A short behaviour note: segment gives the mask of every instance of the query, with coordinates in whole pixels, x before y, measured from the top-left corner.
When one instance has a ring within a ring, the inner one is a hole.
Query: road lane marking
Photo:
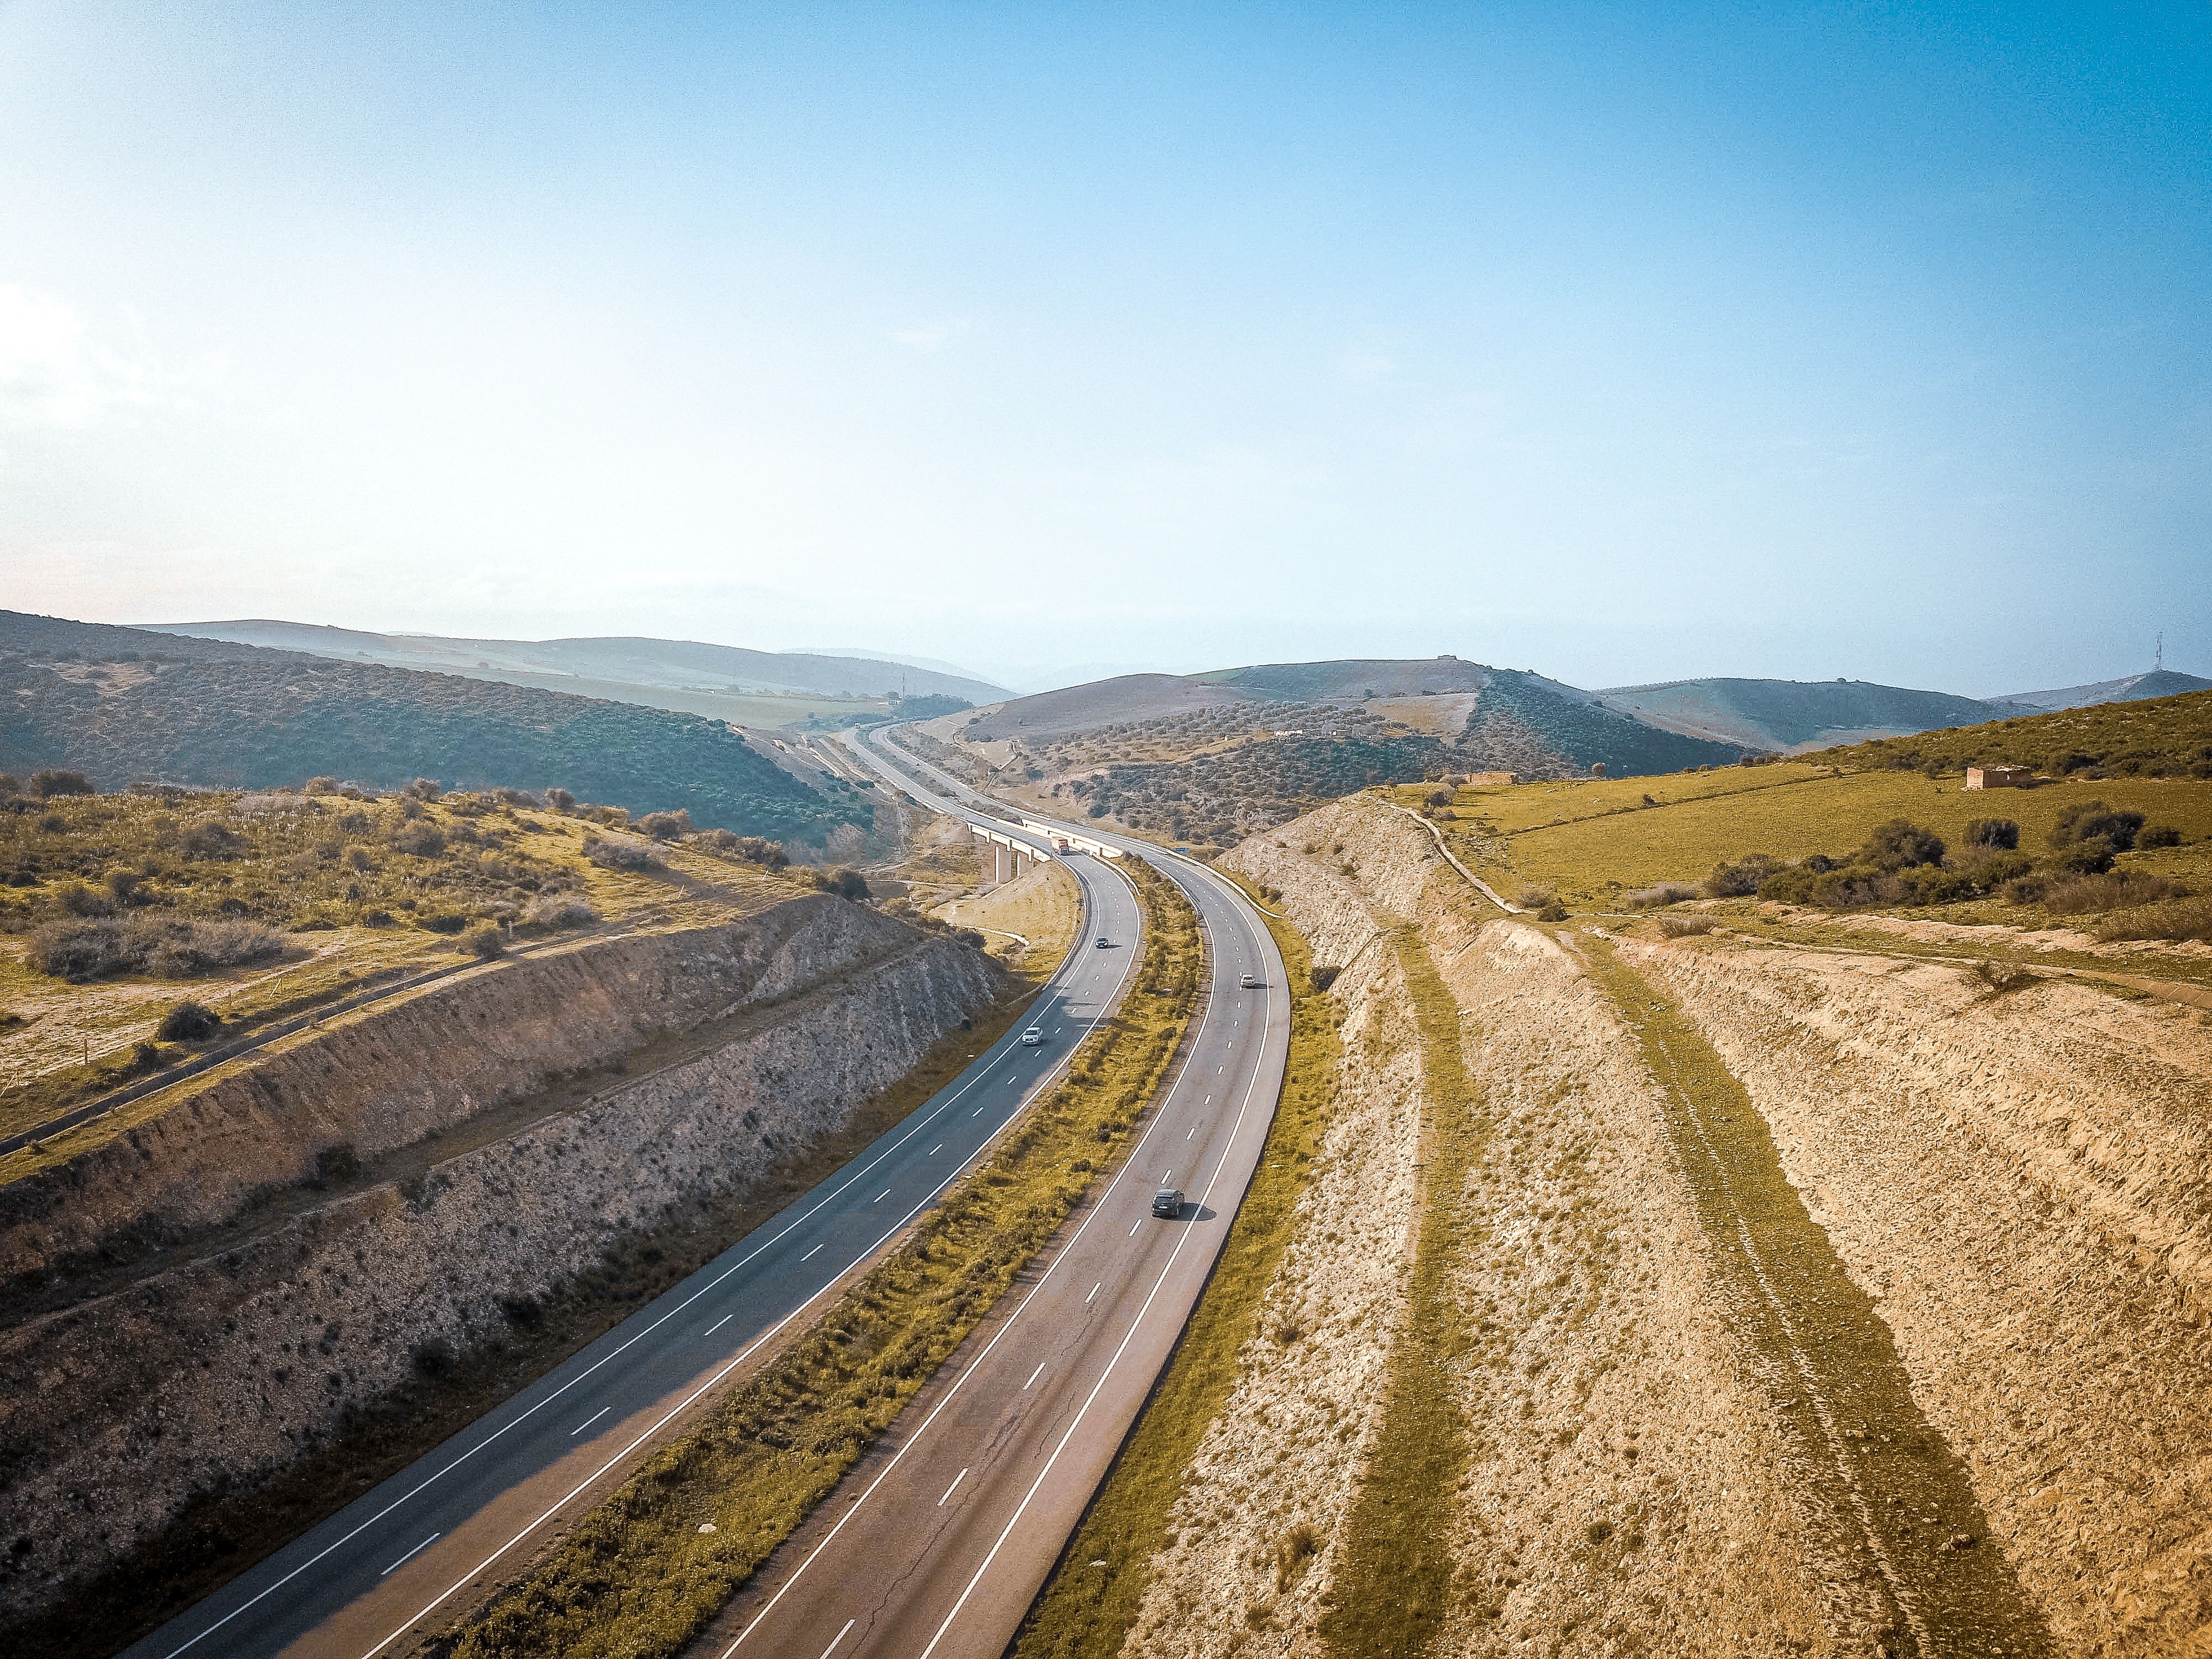
[[[434,1533],[380,1572],[380,1578],[386,1576],[411,1559],[439,1538],[443,1533]]]
[[[800,1258],[802,1262],[811,1260],[813,1256],[818,1253],[826,1246],[826,1239],[823,1243],[819,1243]]]
[[[1194,1121],[1186,1137],[1187,1140],[1194,1137],[1198,1123]]]
[[[943,1507],[969,1471],[968,1468],[963,1468],[938,1502],[936,1507]]]
[[[1103,1280],[1095,1285],[1092,1291],[1085,1297],[1085,1305],[1087,1307],[1103,1286]]]
[[[726,1315],[706,1330],[703,1335],[711,1336],[735,1316],[733,1313]]]
[[[872,1204],[880,1203],[884,1198],[889,1196],[892,1189],[887,1188],[874,1200],[871,1200]]]
[[[362,1656],[360,1659],[374,1659],[445,1602],[487,1571],[532,1533],[558,1514],[561,1509],[579,1496],[614,1468],[624,1459],[656,1436],[684,1411],[722,1382],[729,1375],[741,1365],[761,1346],[797,1320],[802,1313],[833,1289],[846,1274],[866,1261],[870,1255],[887,1243],[910,1221],[925,1209],[957,1178],[960,1170],[956,1169],[919,1201],[885,1233],[818,1290],[799,1303],[775,1324],[762,1331],[720,1370],[700,1385],[655,1423],[648,1427],[625,1447],[618,1451],[598,1469],[586,1476],[554,1504],[544,1511],[482,1561],[476,1567],[450,1585],[422,1609]],[[986,1075],[988,1068],[985,1067],[969,1083],[964,1085],[936,1112],[902,1136],[867,1166],[866,1170],[858,1171],[840,1183],[835,1190],[823,1195],[815,1205],[771,1238],[749,1253],[746,1256],[674,1309],[608,1355],[604,1356],[576,1377],[565,1383],[545,1400],[532,1407],[458,1459],[454,1462],[428,1479],[393,1504],[332,1544],[276,1583],[259,1592],[252,1598],[170,1653],[164,1659],[176,1659],[178,1656],[254,1605],[340,1547],[379,1520],[436,1480],[496,1438],[563,1393],[604,1364],[627,1350],[652,1331],[714,1288],[744,1265],[785,1236],[866,1174],[888,1158],[897,1148],[949,1109],[963,1095]],[[734,1652],[735,1649],[776,1603],[799,1575],[795,1573],[756,1619],[753,1625],[732,1644],[729,1652]],[[1072,1048],[1039,1079],[1039,1089],[1072,1062],[1073,1052]],[[826,1547],[842,1528],[844,1522],[842,1518],[838,1524],[809,1559],[807,1564],[802,1564],[800,1573]],[[1205,1027],[1212,1017],[1213,994],[1210,988],[1206,1012],[1202,1018],[1200,1036],[1203,1036]],[[909,1440],[883,1473],[886,1475],[915,1442]],[[1053,1267],[1057,1267],[1057,1258],[1030,1293],[1031,1299],[1049,1277]],[[1131,969],[1130,965],[1124,965],[1121,979],[1117,980],[1115,994],[1118,994]],[[987,1356],[999,1338],[995,1335],[978,1359]],[[1107,1190],[1110,1193],[1121,1177],[1118,1172]],[[945,1397],[948,1401],[958,1389],[959,1382],[956,1382],[954,1389]],[[1003,1335],[1005,1330],[1011,1328],[1012,1322],[1010,1318],[1007,1325],[1001,1327],[999,1335]],[[1085,1228],[1079,1227],[1074,1238],[1079,1238]],[[1148,1139],[1152,1128],[1148,1127],[1144,1139]],[[1001,1051],[1002,1055],[1013,1051],[1009,1048]],[[933,1410],[930,1420],[933,1422],[936,1413]],[[1143,1142],[1140,1139],[1139,1152],[1142,1151]],[[845,1518],[848,1519],[853,1510],[848,1510]],[[1169,1098],[1172,1098],[1174,1091],[1171,1087]],[[1087,1227],[1090,1218],[1086,1218],[1084,1226]],[[879,1474],[877,1485],[884,1476]],[[1121,877],[1125,884],[1129,879],[1126,877]],[[964,1374],[959,1382],[965,1382]],[[1159,1120],[1156,1115],[1154,1127]],[[1026,1308],[1028,1297],[1022,1305]],[[872,1485],[869,1489],[871,1492],[875,1489]],[[938,1410],[941,1410],[943,1406],[941,1401]],[[1130,961],[1133,964],[1133,952]],[[859,1506],[857,1499],[854,1509]],[[867,1494],[862,1493],[863,1500]],[[1177,1087],[1181,1080],[1178,1077]]]
[[[821,1659],[828,1659],[853,1628],[856,1622],[856,1619],[848,1619],[837,1635],[823,1651]]]
[[[608,1413],[612,1409],[610,1406],[603,1407],[575,1429],[571,1431],[570,1437],[574,1437]]]
[[[1129,1236],[1133,1237],[1143,1224],[1143,1218],[1140,1218],[1137,1224],[1132,1227]]]
[[[1027,1381],[1023,1386],[1024,1391],[1033,1385],[1042,1375],[1046,1364],[1041,1363]]]
[[[927,1156],[933,1157],[943,1150],[944,1143],[940,1142],[937,1146],[933,1147]]]
[[[1130,1345],[1174,1267],[1183,1247],[1200,1229],[1178,1230],[1177,1241],[1167,1263],[1106,1367],[992,1548],[918,1659],[930,1659],[1047,1480]],[[1248,1114],[1263,1068],[1257,1066],[1232,1127],[1223,1156],[1198,1200],[1202,1208],[1227,1161],[1227,1148],[1234,1147],[1237,1133]],[[1264,1055],[1267,1015],[1264,1015],[1260,1053]]]

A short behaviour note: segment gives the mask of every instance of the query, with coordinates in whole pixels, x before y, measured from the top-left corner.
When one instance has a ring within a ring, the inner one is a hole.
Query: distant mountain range
[[[2038,712],[2051,712],[2118,702],[2148,700],[2212,688],[2212,680],[2163,669],[2090,684],[2051,690],[2011,694],[1992,700],[1995,703]]]
[[[580,690],[562,681],[584,681],[598,688],[585,694],[614,697],[623,686],[646,693],[805,693],[838,698],[884,698],[896,695],[948,695],[976,703],[1008,696],[1005,687],[944,668],[842,653],[773,653],[697,641],[619,636],[522,641],[374,633],[271,619],[241,620],[143,624],[146,631],[264,647],[331,658],[562,690]],[[662,698],[641,694],[619,699],[665,707]]]

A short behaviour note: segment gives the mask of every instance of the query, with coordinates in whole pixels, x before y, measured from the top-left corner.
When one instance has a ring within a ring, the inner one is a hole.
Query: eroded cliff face
[[[241,1144],[268,1169],[298,1169],[276,1128],[300,1113],[321,1133],[372,1145],[434,1118],[426,1100],[456,1105],[507,1090],[475,1048],[483,1042],[540,1076],[635,1036],[751,1005],[731,1041],[621,1084],[396,1182],[374,1182],[90,1302],[35,1317],[0,1334],[0,1537],[33,1540],[0,1583],[0,1620],[20,1615],[153,1538],[197,1493],[249,1489],[337,1431],[349,1410],[376,1402],[428,1356],[465,1355],[505,1331],[511,1314],[596,1270],[611,1244],[739,1195],[789,1152],[833,1130],[913,1067],[939,1037],[991,1006],[1006,985],[981,953],[833,899],[805,900],[728,929],[606,946],[610,960],[489,980],[482,1010],[457,986],[447,1007],[395,1010],[388,1028],[333,1034],[383,1091],[359,1075],[335,1106],[319,1096],[322,1056],[289,1056],[279,1073],[192,1119],[227,1131],[168,1141],[209,1170]],[[197,1205],[169,1181],[139,1182],[163,1214],[229,1214],[220,1204]],[[552,1055],[538,1057],[514,1031],[544,1033]]]
[[[1346,1048],[1334,1120],[1262,1322],[1272,1332],[1286,1318],[1305,1334],[1289,1346],[1265,1334],[1252,1345],[1229,1404],[1207,1434],[1130,1641],[1130,1653],[1321,1653],[1349,1513],[1369,1470],[1419,1209],[1424,1079],[1392,927],[1413,927],[1462,1013],[1465,1060],[1491,1125],[1487,1152],[1472,1178],[1486,1223],[1453,1269],[1468,1349],[1457,1369],[1469,1450],[1451,1546],[1459,1563],[1441,1650],[1506,1654],[1580,1630],[1609,1652],[1869,1651],[1875,1617],[1794,1504],[1766,1385],[1731,1340],[1653,1088],[1607,1000],[1550,936],[1518,922],[1478,920],[1419,824],[1355,798],[1246,842],[1227,862],[1279,894],[1320,963],[1335,964]],[[1292,1543],[1308,1528],[1316,1553],[1304,1567]]]
[[[2190,1010],[2053,981],[1998,994],[1955,966],[1836,952],[1753,949],[1703,942],[1633,947],[1640,969],[1680,999],[1770,1122],[1788,1174],[1894,1334],[1917,1401],[1968,1465],[1991,1527],[2068,1653],[2132,1656],[2199,1651],[2212,1622],[2212,1031]]]
[[[202,1087],[184,1086],[161,1115],[54,1168],[0,1188],[0,1282],[102,1257],[128,1256],[231,1220],[258,1195],[313,1176],[319,1156],[341,1147],[364,1160],[465,1122],[489,1107],[533,1093],[558,1074],[605,1063],[653,1037],[778,1000],[912,944],[912,931],[878,914],[823,896],[799,898],[724,927],[586,944],[570,951],[501,963],[412,997],[375,1006],[256,1057],[249,1067]]]

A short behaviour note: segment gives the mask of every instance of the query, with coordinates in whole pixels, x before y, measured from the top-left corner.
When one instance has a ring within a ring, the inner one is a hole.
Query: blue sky
[[[2212,27],[2203,8],[1756,7],[1667,17],[1652,7],[530,7],[0,4],[0,604],[115,622],[259,615],[384,629],[507,635],[629,632],[927,653],[1032,684],[1097,669],[1443,652],[1599,685],[1704,673],[1859,678],[1994,693],[2144,668],[2161,629],[2169,665],[2212,673]]]

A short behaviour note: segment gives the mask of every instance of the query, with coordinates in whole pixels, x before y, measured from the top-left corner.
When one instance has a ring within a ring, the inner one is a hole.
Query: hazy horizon
[[[9,606],[98,621],[243,616],[478,638],[632,634],[787,650],[836,636],[1024,685],[1101,671],[1449,653],[1594,687],[1719,675],[1877,681],[1985,696],[2148,669],[2212,670],[2212,48],[2203,12],[2005,8],[1661,14],[1595,7],[776,12],[676,6],[645,15],[301,5],[76,7],[35,0],[0,8],[0,563]]]

